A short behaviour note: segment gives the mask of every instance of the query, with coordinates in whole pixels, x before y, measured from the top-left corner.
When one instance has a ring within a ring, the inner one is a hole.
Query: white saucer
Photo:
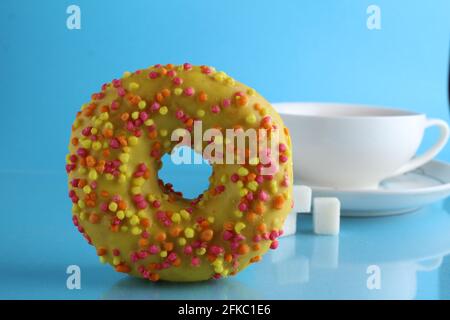
[[[351,216],[368,217],[399,214],[414,211],[424,206],[445,198],[450,195],[450,164],[439,161],[432,161],[419,168],[411,172],[392,178],[387,179],[382,182],[377,190],[342,190],[324,187],[315,187],[311,186],[313,193],[313,197],[338,197],[341,203],[341,216]]]

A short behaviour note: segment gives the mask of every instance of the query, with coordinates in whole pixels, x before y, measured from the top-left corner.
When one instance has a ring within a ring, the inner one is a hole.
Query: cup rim
[[[271,104],[280,115],[315,118],[342,119],[352,120],[369,119],[380,119],[397,118],[410,117],[425,116],[425,114],[398,108],[385,107],[365,104],[338,102],[313,102],[304,101],[300,102],[276,102]],[[298,106],[320,108],[321,110],[328,108],[335,113],[309,114],[308,115],[307,110],[299,108]],[[292,113],[288,107],[296,106],[297,109]],[[374,114],[367,114],[367,112],[371,112]],[[354,114],[348,114],[354,111]]]

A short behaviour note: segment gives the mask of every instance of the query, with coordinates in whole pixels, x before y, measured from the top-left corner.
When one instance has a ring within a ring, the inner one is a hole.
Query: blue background
[[[450,0],[418,1],[356,0],[326,1],[263,0],[181,1],[102,1],[84,0],[62,1],[2,1],[0,5],[0,71],[1,112],[0,141],[1,148],[0,167],[0,298],[100,298],[105,290],[124,277],[98,264],[95,253],[74,230],[70,220],[70,202],[67,196],[64,162],[72,122],[82,103],[88,101],[91,93],[99,90],[101,84],[121,75],[124,70],[133,70],[157,63],[190,63],[213,65],[256,89],[270,101],[332,101],[371,104],[405,108],[448,120],[447,83],[450,31]],[[433,234],[432,223],[446,225],[449,213],[438,206],[409,217],[366,220],[350,219],[344,222],[340,249],[348,263],[366,264],[381,258],[378,254],[392,248],[390,241],[396,237],[398,228],[408,226],[402,235],[413,239],[418,226],[424,227],[424,239],[443,240]],[[443,290],[437,269],[417,276],[417,297],[428,298],[449,297],[448,276]],[[79,264],[84,272],[85,290],[74,292],[65,289],[65,268],[70,264]],[[374,255],[361,258],[347,252],[354,240],[360,241],[358,229],[368,233],[360,250],[365,255],[365,247],[376,234],[381,245],[373,249]],[[241,295],[241,284],[254,285],[258,274],[248,270],[228,284],[232,293],[225,297],[252,297],[252,293]],[[366,9],[371,3],[381,7],[381,30],[368,31]],[[81,30],[68,30],[66,9],[71,3],[81,7]],[[300,252],[308,257],[310,242],[317,242],[308,229],[310,217],[303,217],[305,232],[284,241],[288,243],[307,237]],[[187,297],[193,287],[175,293],[162,285],[160,297]],[[418,261],[428,256],[422,252],[413,257],[397,257],[396,263]],[[303,297],[295,286],[285,290],[286,297]],[[450,149],[448,145],[437,158],[450,161]],[[204,296],[211,297],[225,288],[215,284],[216,291],[204,291]],[[391,252],[395,257],[406,250],[399,243]],[[437,257],[444,255],[449,246],[446,242],[443,248],[435,248]],[[200,188],[185,178],[180,187]],[[431,144],[437,133],[429,132],[424,145]],[[127,280],[125,294],[133,285],[133,280]],[[270,278],[267,287],[277,282]],[[377,230],[391,226],[381,234]],[[450,266],[448,256],[443,265]]]

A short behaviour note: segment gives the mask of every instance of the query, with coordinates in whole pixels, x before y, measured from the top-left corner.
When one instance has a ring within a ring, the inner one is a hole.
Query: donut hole
[[[175,163],[172,158],[171,154],[166,154],[161,158],[162,166],[158,173],[158,177],[165,183],[171,183],[175,191],[182,192],[185,199],[194,199],[205,191],[209,186],[209,178],[212,174],[212,166],[203,158],[201,154],[186,146],[182,146],[180,147],[175,147],[172,153],[174,157],[180,157],[185,160],[190,158],[190,161],[186,161],[182,163]]]

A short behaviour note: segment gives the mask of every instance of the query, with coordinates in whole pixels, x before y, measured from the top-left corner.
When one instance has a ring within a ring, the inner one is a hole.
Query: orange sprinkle
[[[93,167],[95,166],[96,162],[95,158],[92,156],[90,155],[86,157],[86,162],[87,166],[92,168]]]
[[[178,237],[182,230],[181,227],[177,226],[173,227],[170,231],[170,235],[173,237]]]
[[[115,269],[117,272],[128,273],[131,271],[130,267],[127,267],[129,266],[122,264],[118,264],[120,265],[117,265]]]
[[[140,221],[140,225],[145,228],[147,228],[151,226],[151,220],[150,220],[147,218],[142,218]]]
[[[78,138],[74,137],[75,138],[72,138],[71,142],[73,146],[77,146],[79,141]]]
[[[169,97],[171,94],[170,90],[166,88],[164,88],[161,92],[161,93],[163,96],[164,97]]]
[[[159,242],[162,242],[166,240],[166,233],[164,232],[160,232],[155,236],[155,240]]]
[[[213,238],[213,234],[214,234],[212,229],[207,229],[203,231],[202,232],[200,236],[200,239],[203,241],[209,241]]]
[[[253,245],[252,248],[255,252],[256,251],[260,250],[260,245],[257,243]]]
[[[109,196],[109,192],[105,190],[102,190],[100,193],[100,195],[104,198],[110,197]]]
[[[249,212],[248,214],[247,212],[246,219],[249,222],[254,222],[256,220],[257,216],[254,212]]]
[[[92,224],[96,224],[100,222],[101,218],[101,216],[95,213],[91,213],[89,216],[89,222],[94,223]]]
[[[259,262],[261,260],[261,256],[257,255],[257,256],[252,257],[250,260],[251,263]]]
[[[232,254],[229,253],[225,255],[224,260],[228,263],[230,263],[232,260],[233,259]]]
[[[157,102],[162,103],[164,99],[164,96],[160,93],[156,93],[155,98],[156,101],[157,99]]]
[[[127,113],[123,113],[120,117],[122,121],[127,121],[129,118],[129,114]]]
[[[124,200],[120,200],[118,204],[118,208],[121,210],[125,210],[127,208],[127,204]]]
[[[159,274],[155,273],[151,273],[150,276],[150,280],[154,282],[159,280],[160,278]]]
[[[108,149],[104,149],[102,153],[104,157],[109,157],[110,153],[110,150]]]
[[[144,248],[145,248],[149,245],[149,241],[147,239],[143,238],[139,239],[138,243],[139,247]]]
[[[241,244],[238,248],[238,253],[242,255],[245,254],[247,254],[249,251],[250,250],[248,245],[246,244]]]
[[[181,265],[181,260],[178,256],[172,263],[173,266],[177,267]]]
[[[106,254],[107,253],[107,249],[103,247],[98,247],[97,250],[97,254],[98,256],[102,256]]]
[[[273,207],[276,209],[282,209],[285,201],[283,196],[282,195],[279,195],[275,196],[275,197],[273,201]]]
[[[200,91],[198,95],[198,99],[200,102],[204,102],[208,100],[208,96],[207,95],[204,91]]]
[[[163,245],[164,249],[167,251],[172,251],[174,247],[174,246],[173,242],[165,242]]]
[[[257,230],[262,233],[266,231],[267,228],[265,223],[262,223],[258,225]]]
[[[233,230],[234,226],[233,222],[225,222],[223,226],[225,230],[229,230],[229,231]]]

